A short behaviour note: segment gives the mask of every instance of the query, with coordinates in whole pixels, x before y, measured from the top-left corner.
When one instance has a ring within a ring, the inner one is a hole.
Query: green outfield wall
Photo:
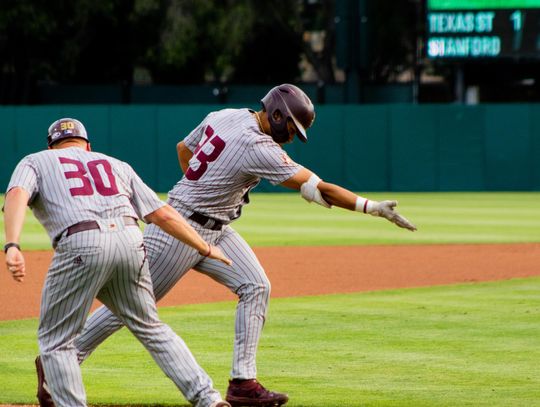
[[[456,105],[324,105],[317,108],[317,117],[306,145],[297,141],[286,148],[293,159],[315,171],[324,179],[357,191],[498,191],[513,190],[540,191],[540,104],[507,104],[467,106]],[[0,163],[0,181],[4,189],[16,164],[24,155],[41,150],[46,144],[46,131],[49,124],[59,117],[76,117],[85,123],[94,149],[117,157],[130,163],[146,182],[158,191],[168,191],[181,176],[174,146],[211,111],[221,109],[222,105],[55,105],[51,106],[0,106],[0,131],[3,139]],[[256,190],[263,191],[278,190],[263,182]]]

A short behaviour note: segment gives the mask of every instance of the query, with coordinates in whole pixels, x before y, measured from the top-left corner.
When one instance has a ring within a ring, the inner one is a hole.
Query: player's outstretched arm
[[[9,246],[6,252],[6,263],[7,269],[11,272],[13,279],[19,282],[23,282],[25,275],[25,260],[20,250],[19,246],[20,236],[24,222],[26,209],[29,199],[29,193],[24,189],[20,187],[15,187],[8,192],[5,199],[4,210],[4,222],[6,243],[6,247]]]
[[[176,210],[169,205],[165,205],[145,217],[146,221],[153,223],[172,236],[197,250],[201,255],[221,261],[230,266],[233,262],[223,254],[219,247],[211,245],[204,240],[185,220]]]
[[[378,202],[361,197],[346,189],[338,185],[322,181],[320,178],[308,169],[303,168],[296,174],[281,184],[283,186],[301,191],[302,197],[309,202],[315,202],[325,207],[337,206],[346,209],[370,214],[374,216],[384,217],[386,219],[400,227],[413,231],[418,230],[414,225],[393,209],[397,206],[397,201],[393,201],[387,200]]]

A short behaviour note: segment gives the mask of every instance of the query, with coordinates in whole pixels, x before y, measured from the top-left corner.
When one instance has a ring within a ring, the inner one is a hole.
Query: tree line
[[[302,76],[302,59],[312,67],[318,81],[332,84],[336,79],[336,26],[335,9],[337,0],[17,0],[1,0],[0,5],[0,95],[25,99],[37,84],[102,84],[119,83],[130,85],[135,80],[156,84],[197,84],[211,82],[249,84],[260,84],[299,81]],[[363,74],[366,79],[385,82],[413,65],[416,29],[414,10],[409,1],[377,0],[372,8],[369,64]],[[315,50],[305,35],[310,32],[322,33],[321,46]]]

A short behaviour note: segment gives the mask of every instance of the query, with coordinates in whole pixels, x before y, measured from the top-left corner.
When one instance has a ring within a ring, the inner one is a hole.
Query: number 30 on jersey
[[[94,188],[101,196],[110,196],[118,194],[118,190],[115,177],[113,173],[111,164],[106,160],[102,159],[90,161],[86,163],[88,170],[86,170],[85,166],[81,161],[65,157],[59,157],[60,163],[64,165],[73,165],[77,169],[70,171],[64,171],[64,175],[66,179],[78,179],[83,185],[69,189],[71,196],[89,196],[94,194]],[[108,180],[108,185],[105,184],[100,171],[100,166],[102,171],[106,176]],[[87,174],[88,171],[93,181],[93,185]]]

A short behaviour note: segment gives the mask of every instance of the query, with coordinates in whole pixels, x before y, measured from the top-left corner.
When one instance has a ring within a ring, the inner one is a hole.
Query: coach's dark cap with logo
[[[86,130],[83,124],[79,121],[75,119],[69,118],[64,118],[57,120],[51,124],[48,130],[48,134],[47,138],[48,146],[51,147],[55,143],[63,139],[70,138],[79,138],[88,141],[88,138]]]

